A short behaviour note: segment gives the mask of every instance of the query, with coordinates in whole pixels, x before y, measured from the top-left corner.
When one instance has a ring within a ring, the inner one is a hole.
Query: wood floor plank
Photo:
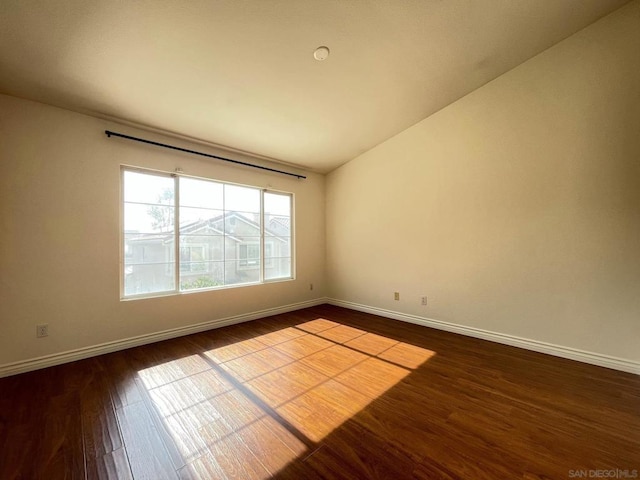
[[[221,364],[221,367],[227,371],[239,381],[244,382],[270,372],[285,365],[292,363],[295,359],[285,353],[276,349],[269,348],[261,350]]]
[[[252,480],[262,480],[271,476],[265,467],[260,463],[240,438],[232,434],[208,446],[208,451],[201,456],[188,463],[179,473],[181,480],[185,478],[202,480],[207,479]]]
[[[117,409],[118,420],[121,426],[124,442],[132,473],[135,479],[152,479],[156,480],[175,479],[177,475],[161,437],[144,402],[140,402]]]
[[[105,374],[106,378],[110,385],[110,395],[115,408],[120,408],[126,405],[130,405],[142,401],[141,393],[137,381],[136,383],[137,372],[131,365],[128,357],[127,352],[116,352],[111,354],[101,356],[96,359]]]
[[[370,355],[378,355],[399,343],[398,341],[383,336],[370,333],[366,333],[366,334],[345,342],[345,345],[351,348]]]
[[[286,420],[309,439],[315,442],[321,442],[332,432],[368,405],[372,399],[332,379],[308,391],[277,408],[277,412]]]
[[[86,476],[87,480],[133,480],[133,476],[131,472],[126,453],[124,448],[119,449],[103,455],[99,457],[87,458],[86,469]]]
[[[274,346],[296,338],[305,334],[305,332],[297,328],[289,327],[284,328],[275,330],[263,334],[256,337],[256,341],[257,340],[264,344],[268,346]]]
[[[323,318],[317,318],[313,319],[305,319],[295,326],[297,328],[310,333],[318,333],[341,325],[341,323],[333,321]]]
[[[317,385],[329,379],[328,377],[310,367],[300,363],[293,363],[282,367],[252,380],[246,383],[248,388],[272,408],[276,407],[307,391]]]
[[[340,382],[357,390],[373,399],[377,398],[395,386],[411,373],[409,370],[383,361],[376,358],[367,358],[367,359],[347,369],[334,377],[336,381]]]
[[[345,343],[353,340],[366,334],[366,331],[349,326],[345,325],[338,325],[338,326],[325,330],[315,333],[320,337],[327,339],[339,344]]]
[[[82,394],[80,400],[80,409],[85,455],[94,458],[99,458],[116,450],[122,449],[123,444],[114,408],[106,379],[103,375],[93,375],[92,380]]]
[[[68,392],[67,394],[58,396],[50,400],[49,413],[45,418],[41,427],[35,455],[39,460],[35,466],[34,478],[45,478],[84,479],[85,475],[79,395],[75,392]]]
[[[39,436],[34,434],[34,426],[42,423],[46,412],[44,408],[36,409],[39,395],[34,395],[33,385],[39,385],[38,392],[44,395],[48,394],[47,377],[44,372],[41,370],[11,377],[0,379],[0,478],[10,480],[33,477],[35,465],[30,460],[34,457]]]
[[[365,479],[380,480],[409,478],[415,466],[412,459],[398,450],[393,448],[375,436],[367,437],[367,442],[360,441],[366,433],[353,425],[344,425],[318,450],[305,459],[304,463],[309,469],[308,478],[350,479],[354,480]]]
[[[329,377],[333,377],[351,368],[357,364],[368,359],[369,356],[358,351],[339,345],[334,344],[330,347],[319,351],[310,355],[301,358],[300,363],[308,366]]]
[[[233,360],[240,357],[254,353],[262,349],[268,348],[268,345],[256,339],[250,338],[241,341],[219,345],[206,351],[205,355],[212,360],[218,363],[222,363]]]
[[[250,400],[246,395],[237,390],[231,390],[215,397],[210,402],[210,409],[213,409],[231,428],[234,431],[241,429],[245,426],[262,418],[266,415],[265,411],[258,405]]]
[[[329,341],[312,334],[306,334],[285,342],[275,345],[274,349],[279,351],[295,359],[299,359],[333,346],[334,342]]]
[[[237,432],[237,436],[242,443],[251,451],[254,456],[272,476],[284,468],[291,462],[295,461],[298,457],[304,454],[306,450],[306,446],[289,433],[286,441],[281,441],[281,436],[287,433],[281,429],[277,421],[270,417],[265,417],[244,427]],[[290,446],[295,445],[293,449]]]

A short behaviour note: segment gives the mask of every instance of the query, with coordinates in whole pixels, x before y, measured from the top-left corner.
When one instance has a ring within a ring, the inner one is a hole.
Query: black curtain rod
[[[109,137],[113,136],[144,143],[166,148],[201,156],[207,157],[249,167],[265,170],[295,177],[299,179],[306,179],[306,176],[270,168],[258,165],[209,154],[162,143],[140,138],[106,130],[105,129],[105,134]]]

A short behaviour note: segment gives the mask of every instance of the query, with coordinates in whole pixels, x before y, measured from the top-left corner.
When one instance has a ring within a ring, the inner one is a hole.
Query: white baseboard
[[[270,316],[320,305],[325,303],[371,314],[482,339],[604,367],[640,375],[640,362],[633,361],[519,337],[418,316],[355,303],[337,299],[320,298],[312,300],[214,320],[198,324],[176,328],[54,354],[16,362],[0,365],[0,378],[52,366],[178,337]]]
[[[326,297],[312,300],[253,312],[214,320],[206,322],[133,337],[44,356],[6,364],[0,365],[0,378],[87,358],[178,337],[235,324],[302,309],[327,303]]]
[[[640,362],[619,358],[548,343],[461,325],[414,315],[378,308],[337,299],[326,299],[329,304],[393,319],[411,323],[503,344],[595,365],[640,375]]]

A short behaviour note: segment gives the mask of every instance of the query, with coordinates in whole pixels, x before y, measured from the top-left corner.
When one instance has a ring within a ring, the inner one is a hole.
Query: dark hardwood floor
[[[321,306],[10,377],[0,380],[0,479],[269,479],[406,479],[540,479],[640,477],[640,377],[330,306]]]

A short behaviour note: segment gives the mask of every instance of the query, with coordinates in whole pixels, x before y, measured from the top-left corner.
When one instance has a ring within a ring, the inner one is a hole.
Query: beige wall
[[[103,132],[108,129],[216,153],[211,149],[52,107],[7,96],[0,96],[0,308],[0,365],[60,352],[304,301],[324,296],[324,176],[311,173],[306,181],[225,164],[119,139],[107,139]],[[119,179],[121,163],[170,171],[180,166],[187,174],[294,192],[296,213],[297,279],[293,281],[125,302],[119,300]],[[50,336],[42,339],[35,339],[36,323],[49,323]],[[242,160],[241,155],[226,155]],[[309,290],[311,281],[316,288]]]
[[[331,297],[348,301],[637,361],[640,355],[640,4],[637,0],[327,175],[327,272]],[[420,295],[429,296],[429,306],[420,306]],[[401,292],[401,301],[393,301],[393,291]]]

